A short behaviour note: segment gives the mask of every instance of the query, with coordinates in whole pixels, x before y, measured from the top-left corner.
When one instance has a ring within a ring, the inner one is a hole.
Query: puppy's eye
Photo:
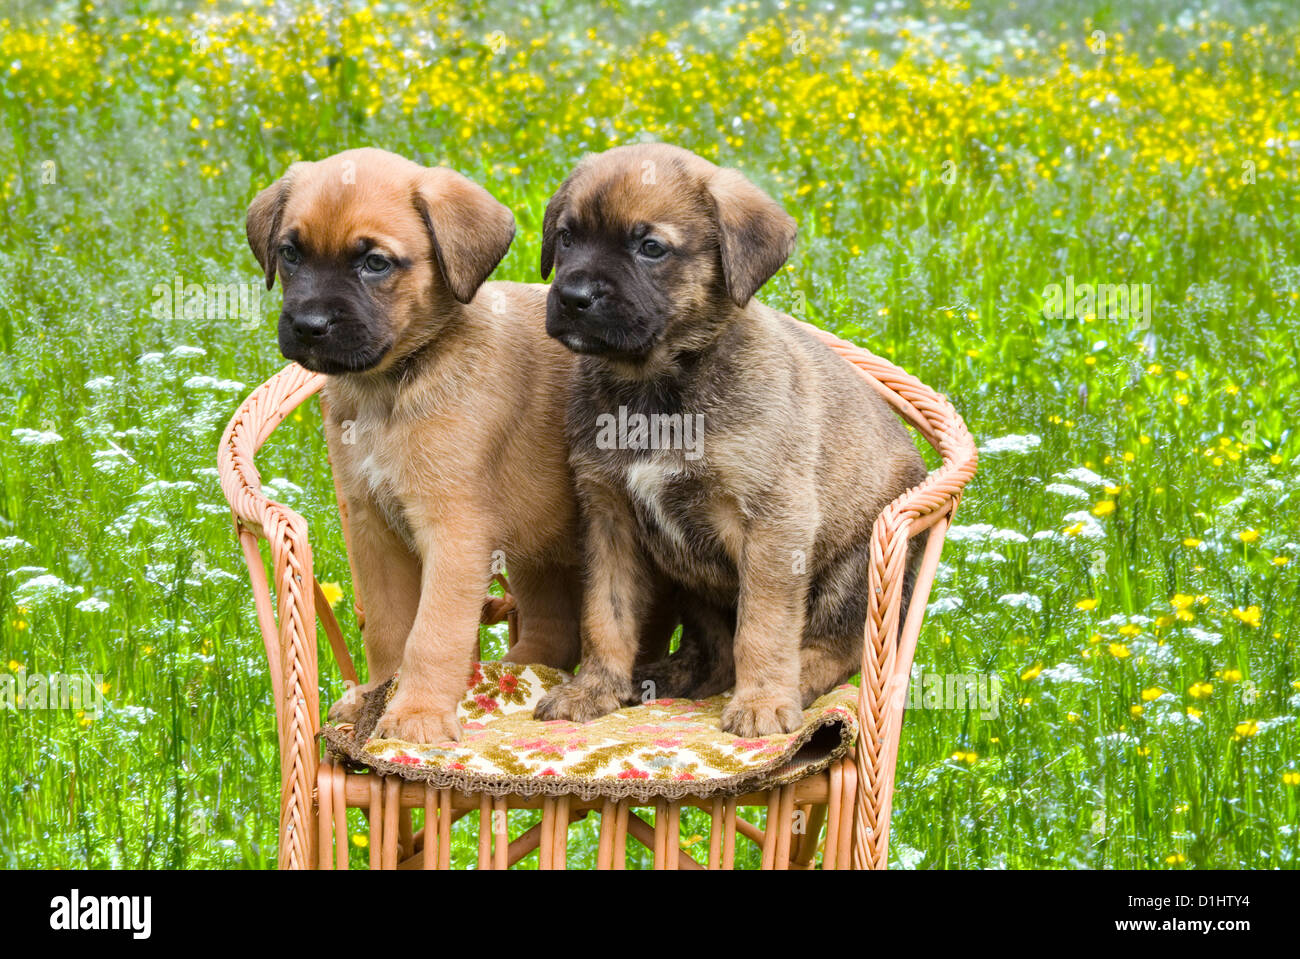
[[[652,239],[647,239],[640,244],[639,251],[642,255],[652,259],[657,259],[663,257],[668,251],[664,245],[656,240]]]
[[[287,244],[280,247],[278,251],[279,257],[287,264],[291,266],[297,265],[300,260],[300,256],[297,250],[292,246]]]
[[[387,273],[392,267],[392,262],[381,254],[371,253],[363,261],[364,268],[369,272],[377,275]]]
[[[573,238],[571,232],[566,229],[561,229],[558,235],[561,246],[565,248],[568,248],[572,246]]]

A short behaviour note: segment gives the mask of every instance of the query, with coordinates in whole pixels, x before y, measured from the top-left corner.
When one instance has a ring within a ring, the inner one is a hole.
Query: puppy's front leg
[[[802,720],[800,693],[800,646],[806,611],[806,601],[809,579],[804,558],[811,554],[811,544],[798,531],[798,524],[784,524],[780,527],[752,530],[747,537],[739,564],[740,589],[734,650],[736,686],[734,696],[722,714],[722,729],[748,739],[794,731]]]
[[[405,646],[398,688],[375,727],[374,736],[420,743],[436,743],[460,738],[456,709],[467,688],[471,660],[490,569],[490,547],[484,538],[472,528],[435,525],[422,534],[424,560],[418,614]]]
[[[587,568],[582,610],[583,660],[576,679],[552,690],[536,707],[534,716],[543,720],[564,719],[585,723],[633,701],[632,679],[642,625],[650,604],[650,578],[635,533],[635,519],[622,495],[601,487],[583,491],[587,514],[584,545]]]
[[[329,721],[336,723],[357,722],[365,693],[390,680],[401,664],[405,643],[415,621],[420,591],[420,560],[391,527],[375,504],[364,494],[348,496],[350,543],[353,567],[356,572],[356,589],[365,611],[363,636],[369,682],[351,689],[329,709]]]

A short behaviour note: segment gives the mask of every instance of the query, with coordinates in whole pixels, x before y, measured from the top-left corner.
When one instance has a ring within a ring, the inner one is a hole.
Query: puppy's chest
[[[387,522],[411,547],[416,547],[405,508],[410,496],[412,458],[408,438],[402,431],[391,426],[386,418],[359,413],[354,420],[344,420],[340,427],[341,456],[345,459],[350,485],[373,503]]]
[[[663,571],[684,582],[706,581],[718,585],[733,582],[741,542],[739,514],[723,491],[711,479],[707,470],[671,454],[641,455],[621,464],[621,478],[638,525],[638,530],[643,545]]]

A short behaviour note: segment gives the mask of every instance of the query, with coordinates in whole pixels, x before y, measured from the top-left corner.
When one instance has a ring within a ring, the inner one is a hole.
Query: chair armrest
[[[293,363],[256,389],[236,411],[223,434],[218,451],[218,469],[223,492],[232,510],[235,528],[248,568],[273,685],[281,763],[281,835],[279,858],[281,868],[310,868],[317,854],[312,794],[318,765],[319,695],[314,585],[311,554],[306,522],[298,513],[263,496],[254,457],[271,433],[290,412],[321,389],[325,378]],[[260,537],[269,541],[273,568],[277,615],[271,614],[271,598],[258,541]]]
[[[854,819],[853,859],[855,868],[884,868],[888,861],[888,838],[898,745],[913,657],[945,536],[964,488],[975,473],[979,454],[968,429],[949,400],[889,361],[810,325],[809,329],[823,342],[850,362],[871,386],[925,437],[942,458],[942,465],[889,504],[878,517],[873,528],[867,619],[858,703],[859,737],[856,752],[859,780]],[[929,533],[915,580],[906,622],[901,622],[903,590],[911,538]]]

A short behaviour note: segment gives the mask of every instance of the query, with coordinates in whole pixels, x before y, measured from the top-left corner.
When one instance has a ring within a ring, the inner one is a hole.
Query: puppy
[[[481,187],[448,168],[428,168],[378,149],[361,149],[291,166],[281,179],[258,194],[247,211],[247,236],[272,288],[278,270],[285,290],[278,342],[284,356],[327,376],[325,430],[332,466],[349,509],[353,573],[366,607],[364,638],[371,690],[401,670],[401,684],[374,734],[423,743],[458,739],[456,707],[463,694],[493,564],[504,558],[520,612],[520,639],[507,658],[571,669],[579,655],[577,513],[561,423],[575,361],[544,329],[546,286],[484,282],[506,252],[514,236],[514,216]],[[349,695],[329,712],[334,721],[355,721],[361,696]]]
[[[791,731],[801,723],[801,708],[859,670],[864,639],[872,526],[882,508],[926,476],[924,463],[899,419],[852,368],[790,318],[751,299],[788,257],[796,237],[794,220],[736,170],[722,169],[679,147],[655,144],[623,147],[585,158],[554,195],[544,216],[541,270],[556,275],[547,300],[547,332],[581,356],[567,418],[570,456],[584,517],[587,584],[583,600],[583,663],[576,680],[553,690],[536,708],[538,717],[587,721],[633,700],[638,625],[648,606],[644,584],[666,575],[683,595],[683,650],[642,674],[658,685],[657,695],[707,695],[736,687],[722,717],[722,729],[747,738]],[[696,450],[673,442],[675,417],[703,428]],[[650,426],[611,444],[609,417]]]

